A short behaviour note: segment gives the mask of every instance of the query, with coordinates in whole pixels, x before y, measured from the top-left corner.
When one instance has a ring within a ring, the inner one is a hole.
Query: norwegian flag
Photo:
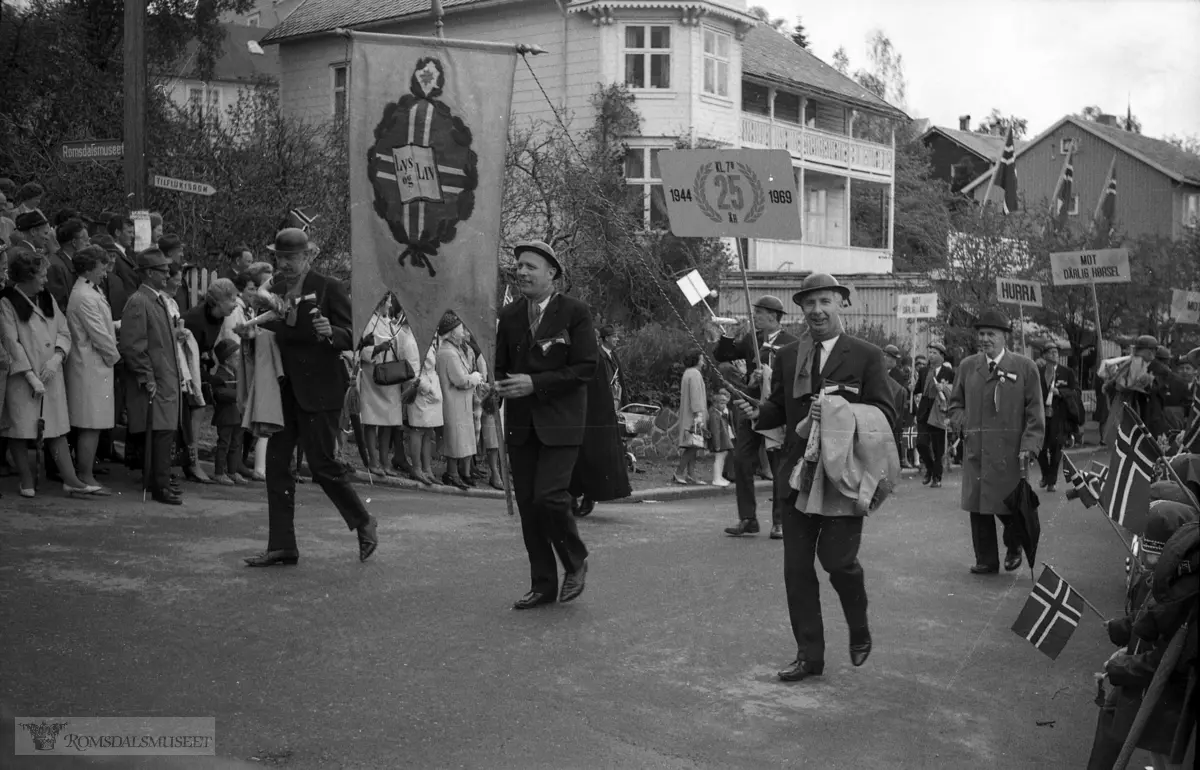
[[[911,426],[903,430],[901,436],[906,450],[915,450],[917,438],[917,430],[915,426]]]
[[[1082,597],[1048,565],[1044,567],[1012,629],[1015,633],[1024,638],[1053,660],[1061,653],[1082,618]]]
[[[993,178],[993,184],[1003,190],[1003,197],[1004,213],[1009,214],[1018,210],[1018,183],[1015,165],[1015,140],[1012,125],[1008,130],[1004,149]]]
[[[1186,453],[1200,453],[1200,386],[1196,386],[1193,390],[1191,407],[1192,415],[1189,426],[1180,436],[1179,441],[1180,451]]]
[[[1072,206],[1074,194],[1073,146],[1066,157],[1058,182],[1055,198],[1051,212],[1055,228],[1059,230],[1065,229]]]
[[[1110,236],[1115,225],[1116,205],[1117,197],[1116,156],[1114,155],[1109,171],[1105,188],[1097,204],[1093,219],[1097,237],[1102,240],[1106,240]]]
[[[290,227],[299,228],[307,233],[309,227],[318,217],[318,215],[309,213],[305,208],[298,208],[290,209],[285,219],[284,228]]]
[[[1063,474],[1066,481],[1073,488],[1075,495],[1087,509],[1095,506],[1099,501],[1100,491],[1107,469],[1100,475],[1078,470],[1069,457],[1063,454]]]
[[[1163,457],[1157,443],[1134,413],[1126,406],[1113,445],[1108,474],[1101,492],[1100,503],[1111,518],[1126,529],[1137,534],[1144,532],[1149,512],[1149,495],[1156,462]]]

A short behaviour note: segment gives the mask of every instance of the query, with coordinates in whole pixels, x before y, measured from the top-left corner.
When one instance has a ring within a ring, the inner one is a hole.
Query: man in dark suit
[[[1042,351],[1044,366],[1041,372],[1041,384],[1045,407],[1045,436],[1042,448],[1037,457],[1042,476],[1039,486],[1051,493],[1055,492],[1064,443],[1074,432],[1078,406],[1076,402],[1080,397],[1076,373],[1069,368],[1059,364],[1059,349],[1052,340]]]
[[[267,452],[266,475],[269,516],[269,539],[266,552],[244,560],[251,567],[297,564],[299,556],[294,530],[295,480],[289,466],[299,443],[315,479],[346,521],[348,528],[357,532],[361,562],[372,556],[378,545],[376,519],[369,515],[349,480],[352,471],[337,459],[336,442],[348,379],[340,354],[353,348],[351,303],[340,282],[309,269],[318,249],[301,229],[291,228],[280,231],[270,249],[276,257],[276,280],[270,291],[280,297],[284,317],[262,325],[275,334],[284,373],[280,386],[284,427],[270,437]]]
[[[620,335],[612,325],[604,325],[599,332],[599,340],[600,344],[599,353],[606,370],[611,373],[608,384],[613,398],[614,409],[619,411],[621,407],[628,403],[629,397],[624,370],[615,351],[616,347],[620,344]]]
[[[495,365],[497,393],[506,403],[505,429],[514,487],[531,574],[531,589],[513,605],[515,609],[529,609],[556,601],[570,602],[584,590],[588,552],[580,538],[571,509],[570,482],[583,437],[587,408],[587,386],[597,368],[597,345],[589,309],[584,303],[556,292],[554,282],[563,272],[552,248],[541,241],[519,243],[515,249],[518,283],[522,298],[500,310]],[[559,594],[556,554],[566,572]]]
[[[918,381],[922,386],[916,414],[917,428],[917,449],[925,470],[922,484],[936,488],[941,488],[944,469],[944,457],[946,446],[946,428],[945,409],[954,378],[954,370],[947,360],[947,350],[943,344],[937,341],[929,343],[929,365]]]
[[[776,494],[784,497],[784,573],[789,613],[797,647],[796,659],[778,675],[783,681],[797,681],[822,674],[824,665],[824,637],[818,580],[813,558],[819,559],[839,597],[849,629],[851,662],[858,667],[866,661],[871,649],[864,576],[857,556],[862,534],[862,515],[850,515],[834,501],[826,500],[822,512],[803,512],[796,509],[798,494],[787,482],[804,455],[812,423],[820,420],[819,394],[837,394],[852,403],[870,404],[880,410],[891,426],[897,417],[881,349],[844,332],[839,312],[849,299],[849,290],[827,274],[814,274],[807,277],[792,300],[802,308],[810,334],[780,350],[772,376],[770,393],[757,410],[743,400],[737,404],[759,431],[786,425],[786,437],[776,485]]]
[[[718,341],[712,357],[719,362],[744,361],[751,397],[765,396],[763,383],[769,383],[778,352],[785,346],[798,340],[795,336],[782,329],[781,320],[785,312],[782,302],[774,296],[764,295],[755,302],[753,308],[754,333],[748,332],[736,340],[730,336],[722,336]],[[755,467],[766,437],[754,430],[749,421],[739,419],[736,433],[733,459],[738,516],[738,524],[725,530],[726,534],[737,537],[760,532],[760,527],[756,514]],[[781,511],[779,499],[773,499],[771,539],[783,540]],[[774,478],[779,479],[778,467],[780,452],[770,451],[768,456]],[[758,358],[765,370],[759,369]]]

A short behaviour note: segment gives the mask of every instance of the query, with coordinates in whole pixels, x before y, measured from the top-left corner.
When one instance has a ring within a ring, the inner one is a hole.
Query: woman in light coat
[[[476,388],[483,383],[483,375],[474,370],[464,350],[466,331],[456,314],[448,311],[437,328],[440,339],[436,359],[436,368],[443,396],[444,452],[447,459],[447,469],[443,482],[463,490],[474,485],[470,464],[477,450],[474,415],[474,397]]]
[[[432,461],[437,428],[443,426],[442,391],[436,369],[437,339],[428,349],[418,376],[418,380],[412,403],[408,405],[409,431],[409,452],[414,478],[428,486],[438,483],[433,475]]]
[[[38,419],[45,420],[41,436],[47,441],[63,481],[63,490],[70,494],[103,494],[102,487],[82,483],[72,467],[66,438],[70,425],[62,367],[72,345],[68,321],[46,289],[48,262],[44,256],[28,250],[17,249],[11,256],[8,271],[10,284],[0,295],[0,337],[10,362],[1,434],[6,438],[28,441],[38,438]],[[28,453],[17,444],[13,453],[20,478],[20,495],[27,498],[35,497],[35,480]]]
[[[678,484],[705,484],[695,477],[695,465],[701,448],[707,444],[704,438],[708,417],[708,404],[702,372],[705,362],[700,350],[689,352],[684,360],[686,369],[681,379],[681,392],[677,438],[677,444],[682,454],[672,481]]]
[[[378,385],[374,378],[377,365],[402,359],[399,343],[400,321],[393,312],[395,301],[390,291],[381,300],[367,324],[360,340],[358,354],[361,367],[357,383],[359,394],[360,416],[369,463],[368,470],[375,475],[399,476],[390,466],[389,457],[393,431],[401,426],[403,421],[403,406],[401,398],[402,384]]]
[[[72,346],[67,358],[65,376],[70,425],[78,431],[76,446],[76,467],[79,480],[90,486],[99,486],[93,475],[95,457],[101,430],[111,429],[115,423],[113,371],[120,359],[109,304],[100,287],[112,260],[102,247],[90,246],[73,255],[73,266],[77,278],[67,305],[67,319],[72,339]]]

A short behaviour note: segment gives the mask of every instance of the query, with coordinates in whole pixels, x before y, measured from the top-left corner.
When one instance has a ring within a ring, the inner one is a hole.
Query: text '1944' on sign
[[[663,152],[658,155],[663,181],[663,189],[672,233],[680,237],[740,237],[795,241],[801,237],[799,202],[791,156],[786,150],[676,150]]]

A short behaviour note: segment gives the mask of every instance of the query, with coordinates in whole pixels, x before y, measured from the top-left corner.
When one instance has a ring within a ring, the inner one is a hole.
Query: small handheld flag
[[[1179,436],[1179,452],[1184,453],[1200,453],[1200,387],[1196,387],[1193,392],[1191,409],[1192,415],[1188,428]]]
[[[1046,564],[1012,629],[1018,635],[1024,638],[1053,660],[1057,658],[1066,645],[1082,617],[1083,598],[1049,566]]]
[[[1100,501],[1110,518],[1129,531],[1140,535],[1144,532],[1149,513],[1150,485],[1153,479],[1156,462],[1162,458],[1161,450],[1134,413],[1126,406],[1113,445],[1108,474],[1101,492]]]
[[[1063,474],[1067,483],[1071,485],[1074,494],[1086,508],[1094,507],[1099,501],[1101,483],[1097,474],[1078,470],[1069,457],[1064,454],[1063,459]]]

